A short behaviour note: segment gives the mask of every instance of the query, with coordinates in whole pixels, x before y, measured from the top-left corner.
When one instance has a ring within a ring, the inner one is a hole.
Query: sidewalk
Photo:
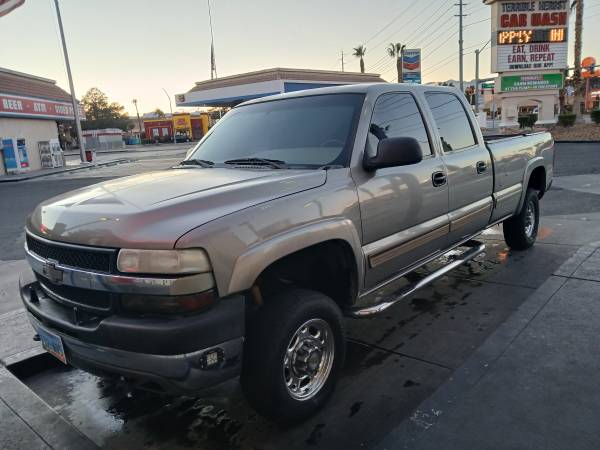
[[[0,183],[9,182],[16,182],[34,179],[56,174],[96,168],[125,163],[134,161],[134,159],[126,158],[121,158],[108,161],[100,162],[95,164],[85,163],[81,163],[74,165],[68,165],[61,167],[48,169],[44,169],[37,171],[12,175],[0,175]]]
[[[582,248],[558,270],[501,326],[485,342],[448,381],[418,407],[409,418],[383,439],[378,449],[493,449],[500,448],[523,449],[537,448],[560,449],[568,448],[591,449],[600,446],[600,428],[597,423],[600,412],[600,388],[598,384],[600,339],[600,242]]]
[[[0,313],[0,449],[6,450],[21,449],[96,449],[97,447],[13,375],[7,368],[15,365],[44,353],[40,343],[33,341],[33,330],[20,303],[10,302],[9,312]],[[18,298],[17,282],[8,283],[3,279],[1,293],[3,297]],[[22,261],[14,261],[16,265],[24,265]]]

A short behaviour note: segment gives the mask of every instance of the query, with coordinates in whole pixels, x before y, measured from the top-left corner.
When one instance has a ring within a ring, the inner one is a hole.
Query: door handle
[[[482,161],[478,161],[480,162],[477,162],[476,167],[477,173],[480,174],[485,172],[487,168],[487,166],[486,162]]]
[[[437,187],[445,185],[447,181],[447,178],[445,173],[441,171],[437,171],[439,172],[434,172],[432,175],[432,183],[434,187]]]

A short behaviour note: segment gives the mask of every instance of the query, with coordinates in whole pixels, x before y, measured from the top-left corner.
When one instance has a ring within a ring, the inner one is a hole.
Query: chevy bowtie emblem
[[[56,268],[55,264],[50,262],[45,262],[42,268],[43,275],[47,278],[53,283],[58,284],[62,282],[63,278],[63,271]]]

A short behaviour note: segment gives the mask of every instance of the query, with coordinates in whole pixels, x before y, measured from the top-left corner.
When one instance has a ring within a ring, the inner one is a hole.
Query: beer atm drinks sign
[[[497,1],[492,4],[492,71],[496,72],[561,70],[567,67],[569,7],[568,0],[538,0],[536,1]]]

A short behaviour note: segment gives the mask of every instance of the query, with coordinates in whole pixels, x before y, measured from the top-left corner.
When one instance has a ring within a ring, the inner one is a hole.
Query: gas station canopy
[[[248,100],[282,93],[321,87],[361,83],[385,82],[378,74],[332,71],[280,68],[262,70],[197,82],[193,88],[186,93],[176,95],[176,104],[180,107],[202,106],[207,107],[231,107]]]

